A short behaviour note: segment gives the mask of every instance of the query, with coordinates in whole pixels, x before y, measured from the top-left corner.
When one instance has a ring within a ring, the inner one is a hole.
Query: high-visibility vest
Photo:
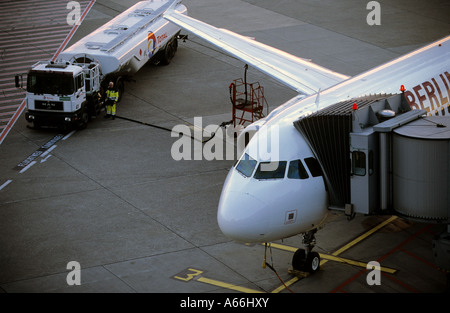
[[[109,89],[107,89],[106,94],[108,100],[110,100],[117,101],[119,96],[119,95],[118,91]]]

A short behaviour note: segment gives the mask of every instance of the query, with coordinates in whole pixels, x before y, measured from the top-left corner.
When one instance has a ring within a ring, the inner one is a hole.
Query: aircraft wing
[[[186,30],[198,36],[212,44],[220,48],[229,54],[237,58],[270,76],[301,94],[310,95],[334,85],[350,77],[330,70],[311,62],[264,44],[225,29],[220,29],[180,13],[178,13],[173,9],[168,9],[164,15],[164,18]]]

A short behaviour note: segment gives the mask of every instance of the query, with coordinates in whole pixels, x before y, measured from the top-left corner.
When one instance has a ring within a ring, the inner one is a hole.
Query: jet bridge
[[[341,210],[351,218],[355,213],[368,214],[394,214],[419,221],[447,224],[447,230],[433,240],[433,254],[436,266],[450,272],[450,116],[426,116],[426,110],[411,110],[403,94],[396,95],[375,95],[343,101],[295,121],[294,126],[305,138],[316,156],[323,170],[325,182],[329,195],[330,209]]]
[[[340,102],[293,122],[297,130],[303,135],[314,152],[322,168],[330,199],[330,208],[344,211],[351,216],[356,213],[367,214],[394,213],[411,218],[449,224],[450,211],[450,117],[426,116],[426,110],[411,110],[403,94],[390,94],[388,95],[372,95]]]

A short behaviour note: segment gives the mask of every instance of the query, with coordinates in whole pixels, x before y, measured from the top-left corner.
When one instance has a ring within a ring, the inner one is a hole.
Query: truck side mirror
[[[15,87],[18,88],[22,88],[22,85],[23,79],[21,74],[17,74],[16,76],[15,74]]]

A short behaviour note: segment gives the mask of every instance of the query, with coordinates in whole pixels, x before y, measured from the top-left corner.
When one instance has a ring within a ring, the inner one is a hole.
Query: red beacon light
[[[354,110],[358,110],[358,107],[356,102],[354,103],[353,104],[352,109]]]
[[[405,92],[405,86],[403,85],[401,85],[400,90],[401,92]]]

